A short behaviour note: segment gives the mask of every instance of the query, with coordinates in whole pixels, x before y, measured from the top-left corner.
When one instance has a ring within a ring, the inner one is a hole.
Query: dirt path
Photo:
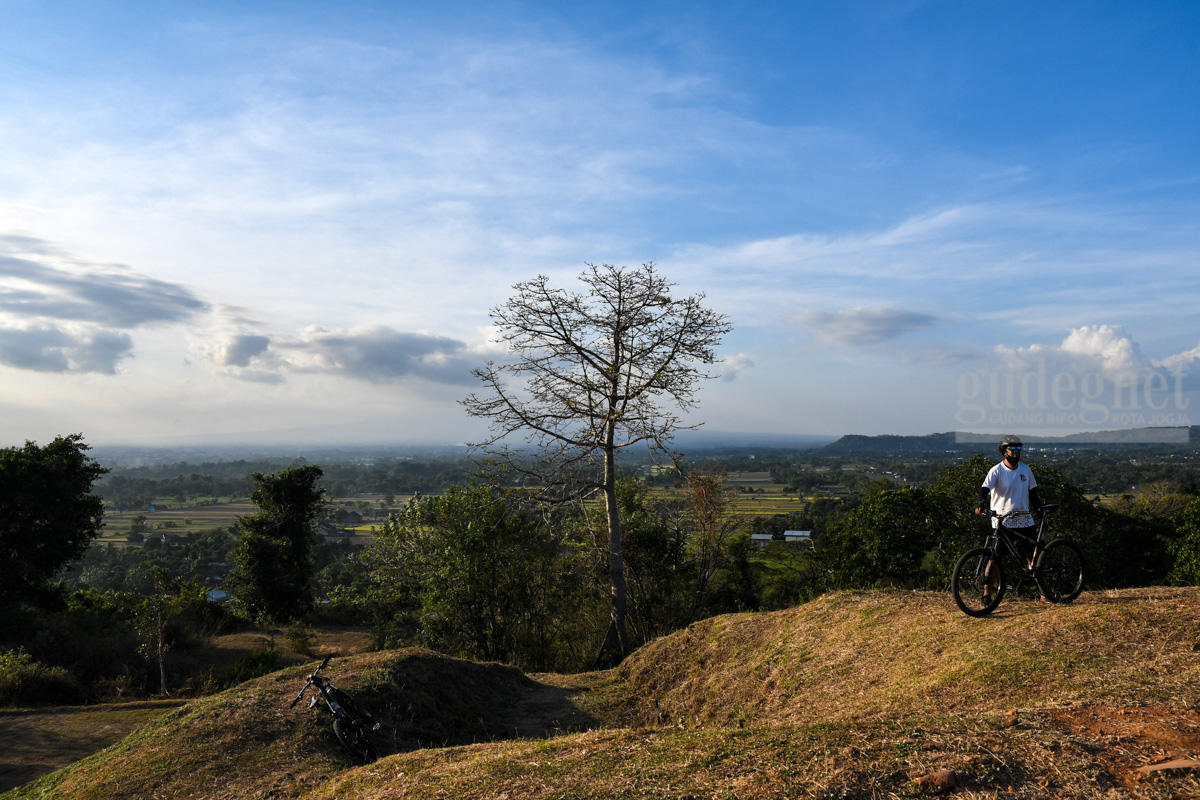
[[[63,767],[117,742],[142,725],[181,705],[183,701],[149,701],[145,702],[89,706],[0,711],[0,793]]]
[[[1183,712],[1156,705],[1116,706],[1089,704],[1079,707],[1048,710],[1044,713],[1051,725],[1082,741],[1118,784],[1131,791],[1163,772],[1186,777],[1185,784],[1174,787],[1179,797],[1200,797],[1200,783],[1193,779],[1200,776],[1200,711],[1193,709]]]

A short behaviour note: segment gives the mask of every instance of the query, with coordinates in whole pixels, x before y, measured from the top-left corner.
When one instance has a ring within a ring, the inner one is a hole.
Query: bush
[[[310,629],[300,625],[294,625],[286,628],[283,637],[288,650],[303,656],[314,657],[313,642],[314,632]]]
[[[0,705],[39,705],[81,703],[85,694],[75,678],[66,670],[60,667],[49,667],[36,661],[22,649],[0,652]]]
[[[285,666],[280,651],[274,648],[253,650],[237,662],[223,669],[210,669],[206,679],[206,693],[213,693],[221,691],[237,684],[263,676],[281,669]]]

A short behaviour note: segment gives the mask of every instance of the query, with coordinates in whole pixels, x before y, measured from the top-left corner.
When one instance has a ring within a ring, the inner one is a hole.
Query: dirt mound
[[[327,712],[289,705],[315,663],[271,674],[214,696],[198,699],[142,728],[116,746],[12,792],[13,798],[171,798],[293,797],[318,788],[337,773],[355,766],[350,756],[338,747]],[[579,730],[597,723],[571,706],[565,689],[540,683],[505,665],[472,663],[417,649],[356,656],[332,661],[325,674],[377,715],[383,725],[373,738],[384,755],[427,747],[442,747],[516,736],[544,736],[567,729]]]
[[[941,593],[882,592],[830,594],[806,605],[780,612],[716,617],[652,643],[629,658],[618,671],[630,694],[626,722],[645,725],[671,723],[699,726],[804,725],[933,713],[1005,709],[1042,703],[1098,701],[1134,697],[1182,706],[1199,701],[1200,591],[1192,588],[1089,593],[1067,607],[1029,601],[1007,601],[988,619],[967,618]]]

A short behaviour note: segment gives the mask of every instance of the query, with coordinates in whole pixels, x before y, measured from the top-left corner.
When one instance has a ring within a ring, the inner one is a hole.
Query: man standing
[[[993,526],[1003,525],[1017,535],[1013,538],[1021,545],[1028,565],[1032,567],[1033,549],[1036,538],[1036,526],[1031,512],[1037,511],[1042,504],[1036,490],[1037,484],[1031,469],[1027,465],[1020,462],[1023,446],[1021,439],[1014,435],[1006,435],[1000,440],[999,449],[1004,459],[988,472],[979,491],[979,501],[975,509],[976,514],[981,513],[986,502],[997,516],[993,520]],[[1003,515],[1011,515],[1001,520]]]

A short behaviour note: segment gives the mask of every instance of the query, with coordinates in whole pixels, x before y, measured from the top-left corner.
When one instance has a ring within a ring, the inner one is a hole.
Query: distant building
[[[773,541],[773,537],[771,534],[759,533],[751,534],[751,542],[752,546],[761,548],[769,545]]]
[[[811,543],[811,531],[787,530],[789,531],[784,531],[784,538],[785,542],[794,543]]]

